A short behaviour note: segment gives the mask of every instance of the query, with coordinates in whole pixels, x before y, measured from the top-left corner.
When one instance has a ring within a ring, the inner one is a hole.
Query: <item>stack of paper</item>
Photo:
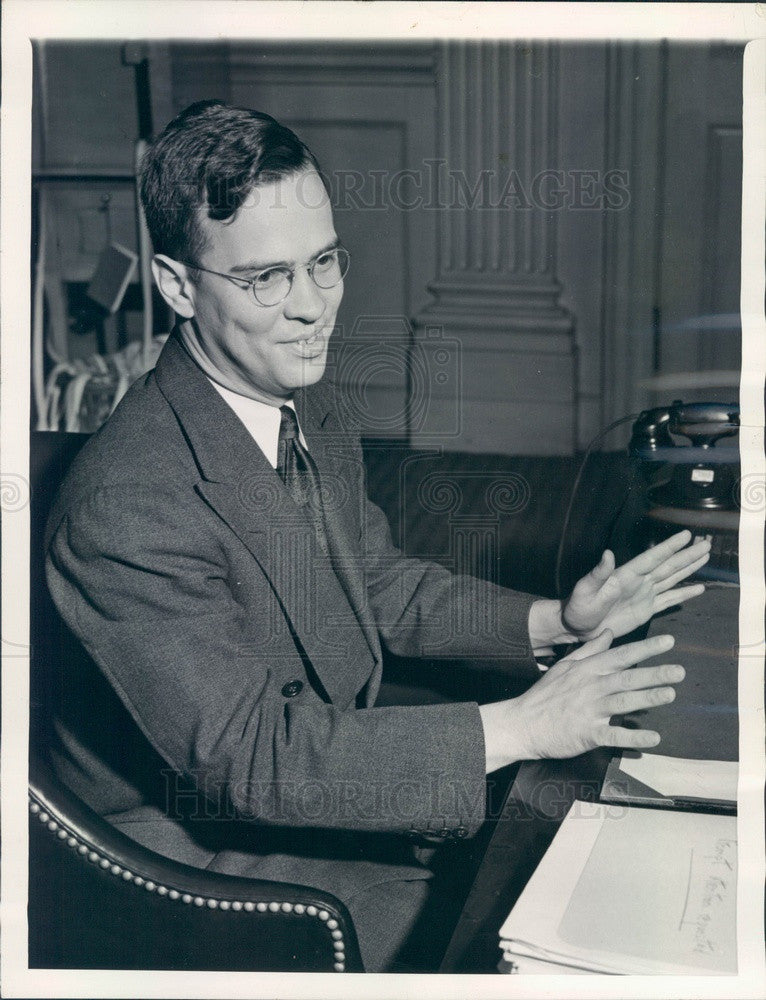
[[[736,807],[738,771],[738,763],[734,761],[688,759],[651,753],[625,751],[621,756],[613,758],[606,772],[600,800],[607,802],[621,802],[678,808],[710,806],[717,809],[734,811]]]
[[[737,862],[736,820],[733,816],[574,803],[549,849],[499,933],[507,971],[534,972],[583,972],[617,974],[736,974],[736,888]]]

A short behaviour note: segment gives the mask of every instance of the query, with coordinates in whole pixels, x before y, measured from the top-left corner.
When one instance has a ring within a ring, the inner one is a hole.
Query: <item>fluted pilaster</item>
[[[556,315],[555,330],[568,331],[571,320],[557,303],[560,288],[555,275],[555,211],[545,208],[550,201],[549,173],[557,163],[558,66],[556,50],[549,44],[523,44],[447,42],[442,46],[438,86],[439,114],[439,193],[442,209],[439,214],[439,262],[437,278],[428,286],[436,300],[427,311],[430,316],[439,312],[478,313],[476,322],[506,318],[509,311],[533,317],[544,312],[548,326]]]
[[[559,303],[560,286],[556,276],[556,204],[553,190],[558,159],[558,51],[555,44],[446,41],[440,48],[437,82],[438,112],[438,266],[434,280],[427,286],[434,300],[415,318],[415,337],[433,338],[435,329],[456,340],[461,357],[461,431],[448,445],[467,450],[569,452],[573,441],[573,346],[571,317]],[[539,407],[546,393],[553,407],[539,419],[536,444],[517,435],[518,404],[528,399]],[[492,420],[481,413],[490,407]]]

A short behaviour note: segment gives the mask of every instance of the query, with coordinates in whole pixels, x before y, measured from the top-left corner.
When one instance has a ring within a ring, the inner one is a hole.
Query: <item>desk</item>
[[[597,802],[611,750],[597,750],[570,760],[526,762],[520,766],[505,801],[440,969],[441,973],[495,973],[500,956],[497,932],[544,854],[574,799]],[[737,745],[737,646],[739,590],[735,587],[710,584],[705,594],[681,608],[671,609],[651,623],[649,634],[671,633],[677,639],[674,653],[663,656],[665,662],[681,662],[688,671],[672,706],[653,711],[651,726],[663,734],[662,753],[700,757],[731,756],[728,749]]]

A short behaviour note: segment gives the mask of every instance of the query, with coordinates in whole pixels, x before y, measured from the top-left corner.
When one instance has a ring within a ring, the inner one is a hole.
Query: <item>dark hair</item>
[[[253,188],[312,167],[319,172],[319,165],[307,146],[289,129],[267,114],[247,109],[228,106],[220,101],[201,101],[188,107],[172,120],[146,153],[141,168],[141,198],[155,251],[182,261],[196,262],[208,243],[199,224],[199,211],[204,211],[208,218],[221,221],[232,218]]]

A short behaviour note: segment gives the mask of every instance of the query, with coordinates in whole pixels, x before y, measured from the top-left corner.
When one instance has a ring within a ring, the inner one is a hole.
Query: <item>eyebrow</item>
[[[255,260],[232,267],[229,273],[236,274],[241,274],[281,267],[293,269],[297,266],[295,261],[276,261],[266,262]],[[312,256],[307,263],[309,263],[321,255],[330,251],[336,249],[340,246],[340,240],[337,236],[316,252]]]

